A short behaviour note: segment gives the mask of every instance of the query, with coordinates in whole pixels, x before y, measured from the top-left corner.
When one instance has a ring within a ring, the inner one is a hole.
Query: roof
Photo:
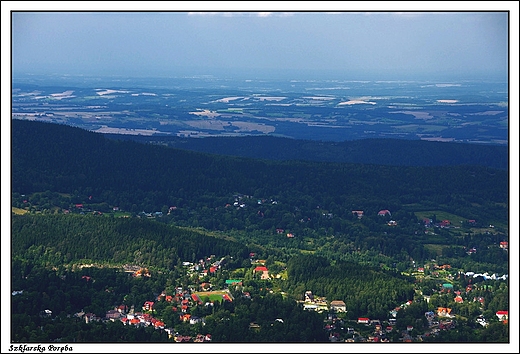
[[[508,315],[508,311],[506,310],[500,310],[496,312],[496,315]]]
[[[268,271],[267,267],[263,266],[259,266],[255,268],[254,271],[255,272],[261,272]]]

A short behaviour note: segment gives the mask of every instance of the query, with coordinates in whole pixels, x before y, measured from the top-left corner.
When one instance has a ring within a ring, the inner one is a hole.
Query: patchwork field
[[[101,133],[148,135],[191,136],[195,137],[214,136],[274,135],[300,139],[341,141],[371,138],[393,138],[502,144],[506,144],[508,139],[507,83],[459,83],[455,84],[412,82],[355,82],[338,80],[332,88],[329,82],[275,82],[251,80],[245,83],[222,81],[214,78],[197,83],[197,90],[186,90],[194,85],[190,79],[157,79],[141,81],[137,79],[126,82],[122,88],[122,82],[106,79],[104,86],[96,79],[92,85],[73,85],[70,77],[65,81],[55,78],[46,78],[47,87],[31,76],[13,78],[12,118],[43,121],[76,126]]]

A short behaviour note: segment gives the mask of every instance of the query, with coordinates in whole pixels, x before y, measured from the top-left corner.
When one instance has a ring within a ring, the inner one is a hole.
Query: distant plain
[[[267,135],[310,140],[339,141],[375,138],[414,139],[501,145],[508,145],[508,83],[467,81],[448,82],[442,81],[361,81],[337,80],[237,80],[211,77],[149,78],[20,75],[12,78],[12,118],[43,121],[70,125],[101,133],[142,135],[149,136],[208,137],[224,136]]]

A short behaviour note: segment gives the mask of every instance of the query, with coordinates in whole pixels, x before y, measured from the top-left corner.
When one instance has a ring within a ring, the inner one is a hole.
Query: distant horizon
[[[484,82],[489,81],[506,83],[510,81],[510,75],[505,75],[494,73],[488,73],[477,75],[464,74],[458,75],[438,74],[434,75],[426,73],[419,75],[403,75],[379,73],[364,74],[356,73],[352,74],[327,70],[279,70],[275,69],[253,70],[237,70],[221,69],[207,70],[194,68],[190,69],[178,70],[177,72],[169,71],[153,73],[116,73],[72,72],[40,71],[11,71],[12,79],[20,78],[26,76],[79,77],[119,78],[132,79],[187,79],[191,78],[198,79],[206,78],[238,80],[261,80],[272,81],[281,80],[285,81],[289,80],[312,81],[341,81],[345,82],[352,81],[407,81],[411,82],[418,81],[442,81],[446,82],[463,81],[480,81]]]

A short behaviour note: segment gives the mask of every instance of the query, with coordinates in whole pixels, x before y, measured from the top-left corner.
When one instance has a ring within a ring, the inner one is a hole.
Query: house
[[[496,312],[496,315],[500,321],[504,321],[508,320],[508,311],[506,310],[501,310]]]
[[[262,273],[261,278],[262,279],[269,279],[269,276],[267,267],[263,266],[258,266],[253,270],[253,274],[259,273],[260,272]]]
[[[449,283],[444,283],[442,286],[443,290],[449,291],[447,292],[453,291],[453,285]]]
[[[47,309],[43,311],[41,311],[40,315],[41,313],[41,317],[50,317],[52,315],[52,311],[48,309]]]
[[[154,324],[154,326],[157,330],[157,328],[164,329],[165,325],[165,323],[161,321],[156,321]]]
[[[386,210],[381,210],[378,212],[378,216],[384,216],[388,215],[391,216],[391,212],[390,211],[385,209]]]
[[[500,243],[500,248],[504,249],[508,249],[508,243],[507,241],[503,241],[501,242]]]
[[[455,302],[459,303],[463,303],[463,298],[459,295],[457,295],[454,299]]]
[[[359,318],[358,319],[357,323],[361,323],[368,324],[370,323],[370,319],[368,318],[361,317]]]
[[[108,312],[107,310],[105,317],[108,319],[112,320],[119,319],[121,317],[121,313],[117,310],[109,310]]]
[[[304,303],[303,308],[305,310],[311,310],[316,311],[318,307],[319,306],[313,303]]]
[[[451,223],[449,220],[442,220],[439,225],[441,228],[448,227],[452,224]]]
[[[93,313],[86,313],[84,316],[85,321],[86,323],[90,323],[92,321],[96,321],[98,320],[97,316]]]
[[[228,279],[225,281],[226,285],[241,285],[242,283],[242,281],[237,279]]]
[[[149,311],[153,310],[153,308],[154,302],[150,301],[145,301],[142,307],[144,311]]]
[[[363,217],[364,211],[357,210],[353,210],[352,213],[353,215],[357,216],[358,219],[361,219]]]
[[[196,316],[192,316],[189,320],[190,324],[193,325],[194,325],[201,322],[202,320],[201,318]]]
[[[194,293],[192,294],[191,295],[192,300],[200,304],[202,304],[202,300],[200,298],[197,294]]]
[[[294,238],[294,234],[291,233],[287,233],[287,237],[290,238]]]
[[[305,295],[305,301],[308,302],[313,302],[314,300],[314,296],[311,291],[306,291],[304,297]]]
[[[452,315],[450,315],[451,311],[451,308],[448,308],[438,307],[437,314],[440,317],[452,317]]]
[[[346,303],[345,305],[344,301],[338,300],[332,300],[330,304],[330,308],[332,311],[341,312],[346,312]]]
[[[276,230],[277,234],[283,234],[284,233],[284,229],[278,228]]]

